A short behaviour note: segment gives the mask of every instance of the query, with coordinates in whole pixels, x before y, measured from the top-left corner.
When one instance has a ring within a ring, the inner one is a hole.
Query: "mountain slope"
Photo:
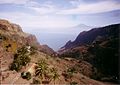
[[[59,56],[65,58],[74,58],[80,60],[85,61],[91,65],[92,65],[92,72],[90,76],[89,74],[89,77],[94,79],[104,81],[111,82],[120,83],[119,80],[119,44],[120,24],[113,24],[115,25],[111,25],[99,28],[93,29],[92,30],[83,32],[78,35],[75,41],[72,42],[70,41],[63,47],[59,50]]]
[[[26,33],[23,32],[19,25],[13,24],[6,20],[0,20],[0,66],[1,64],[0,73],[0,83],[3,84],[77,84],[91,84],[104,85],[103,83],[89,78],[90,77],[86,77],[84,74],[89,68],[91,71],[91,64],[90,66],[87,62],[81,61],[79,61],[75,59],[62,59],[58,57],[53,56],[53,57],[45,53],[45,49],[53,51],[52,49],[47,46],[43,46],[38,43],[36,37],[33,35]],[[83,70],[81,73],[80,69],[81,71],[80,67],[81,68],[84,69],[84,73]],[[89,75],[90,73],[88,72],[87,74]],[[86,68],[83,67],[86,66]],[[89,65],[90,67],[90,68],[88,67]]]
[[[117,28],[119,28],[119,24],[114,24],[116,25],[110,25],[105,27],[95,28],[88,31],[84,31],[79,34],[75,40],[76,41],[71,42],[67,41],[69,42],[64,46],[61,48],[62,50],[62,48],[67,49],[75,47],[82,45],[85,45],[90,44],[98,37],[102,37],[107,38],[105,37],[113,35],[118,36],[119,29]]]
[[[56,52],[51,48],[47,45],[42,45],[40,51],[41,51],[49,55],[54,56],[55,56]]]

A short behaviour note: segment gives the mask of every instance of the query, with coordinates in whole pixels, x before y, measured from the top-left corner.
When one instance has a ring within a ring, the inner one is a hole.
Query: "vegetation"
[[[69,85],[77,85],[78,83],[74,81],[69,83],[71,84]]]
[[[37,48],[35,46],[31,46],[30,49],[31,53],[30,51],[30,55],[34,55],[36,52]]]
[[[22,72],[21,75],[22,78],[25,79],[30,80],[31,78],[31,73],[29,72]]]
[[[11,70],[19,71],[22,67],[19,61],[13,61],[13,62],[10,67],[10,71]]]
[[[73,77],[74,73],[77,73],[76,69],[74,67],[70,67],[72,68],[69,68],[65,71],[64,71],[62,75],[64,76],[66,81],[69,79],[71,79]]]
[[[73,73],[77,73],[77,70],[73,67],[69,68],[68,67],[67,72]]]
[[[40,81],[37,79],[33,78],[33,83],[31,84],[40,84]]]
[[[6,40],[6,37],[4,35],[0,34],[0,41],[2,41]]]
[[[101,79],[105,77],[110,78],[111,82],[112,81],[114,80],[115,82],[118,78],[119,68],[118,70],[119,61],[118,63],[119,58],[118,56],[119,54],[118,49],[119,51],[119,46],[118,48],[119,42],[118,44],[119,40],[117,39],[111,39],[105,44],[103,45],[105,46],[101,46],[97,44],[92,48],[89,50],[93,55],[95,55],[93,64],[95,68],[96,67],[97,68],[97,72],[96,74],[98,75],[94,76],[94,77],[99,80],[103,80]]]
[[[79,59],[81,56],[80,52],[81,51],[77,50],[72,49],[69,53],[69,51],[64,53],[58,56],[61,58],[65,58],[66,57]]]
[[[52,76],[51,76],[54,82],[55,85],[55,79],[56,81],[59,77],[59,73],[58,75],[57,70],[56,68],[51,68],[50,71],[52,74]]]
[[[23,67],[21,66],[26,66],[30,61],[31,60],[30,55],[32,51],[27,47],[31,47],[29,46],[23,46],[22,48],[18,49],[15,55],[14,54],[14,58],[13,62],[10,67],[10,70],[14,70],[18,71]]]
[[[48,65],[44,59],[40,59],[42,60],[39,60],[35,69],[35,76],[38,76],[40,79],[40,83],[47,83],[47,84],[52,81],[51,80],[55,81],[54,82],[55,84],[55,82],[59,77],[59,75],[56,68],[49,68]],[[43,81],[44,80],[46,81]]]
[[[44,61],[46,60],[40,59],[42,60],[39,60],[36,67],[35,68],[35,76],[38,76],[41,80],[41,84],[42,82],[42,78],[43,80],[45,76],[48,72],[48,64]]]
[[[15,52],[17,48],[17,43],[11,39],[9,39],[5,37],[0,37],[0,41],[2,41],[2,45],[5,51],[10,52],[16,53]]]
[[[92,73],[91,78],[98,80],[100,80],[118,82],[119,78],[119,67],[118,69],[119,65],[119,38],[114,36],[110,36],[112,37],[109,37],[105,39],[104,38],[102,39],[93,40],[95,41],[93,43],[87,46],[86,47],[86,52],[81,53],[77,54],[79,53],[75,53],[79,51],[73,51],[71,50],[65,53],[59,56],[67,57],[71,57],[85,61],[86,61],[91,64],[94,68],[92,68],[93,70],[93,75]],[[72,73],[70,72],[66,72],[64,73],[65,77],[72,77]],[[74,57],[77,56],[78,56],[78,58]],[[75,49],[78,50],[80,49]]]
[[[35,75],[40,77],[42,80],[44,76],[47,72],[48,68],[47,62],[46,64],[45,60],[41,59],[43,60],[39,60],[39,62],[38,62],[36,67],[35,70],[36,68]]]

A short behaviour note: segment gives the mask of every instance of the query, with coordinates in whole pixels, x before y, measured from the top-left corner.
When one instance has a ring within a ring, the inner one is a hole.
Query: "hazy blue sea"
[[[69,32],[70,33],[57,33],[53,32],[55,33],[49,32],[45,32],[43,31],[44,32],[40,31],[32,30],[34,31],[28,30],[24,30],[25,32],[33,34],[37,37],[38,40],[41,45],[46,44],[50,47],[56,51],[60,48],[66,44],[66,42],[70,41],[68,40],[72,40],[72,41],[76,38],[78,34],[74,34]]]

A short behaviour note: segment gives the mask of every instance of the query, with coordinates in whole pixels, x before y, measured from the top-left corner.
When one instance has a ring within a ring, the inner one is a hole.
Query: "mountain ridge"
[[[90,77],[91,78],[98,80],[105,81],[109,81],[113,82],[120,83],[119,80],[119,42],[120,36],[119,38],[120,30],[120,24],[112,24],[114,25],[110,25],[103,27],[91,29],[91,30],[80,33],[77,37],[74,42],[69,41],[58,51],[59,57],[66,58],[72,58],[80,60],[85,61],[93,66],[93,72]]]
[[[104,30],[105,28],[107,28],[107,27],[109,28],[110,26],[112,27],[113,26],[115,25],[116,26],[118,27],[119,26],[119,24],[109,25],[109,26],[105,26],[105,27],[94,28],[88,31],[84,31],[82,32],[77,37],[73,42],[70,43],[69,40],[65,46],[61,47],[61,50],[63,48],[67,49],[67,48],[72,48],[72,46],[74,47],[76,45],[76,46],[80,46],[80,43],[82,45],[84,43],[84,44],[89,44],[89,43],[92,43],[93,40],[95,40],[96,36],[100,35],[99,36],[101,36],[107,33],[108,34],[107,30],[102,32],[102,30]],[[92,32],[93,32],[93,34],[96,34],[93,37]],[[87,39],[91,38],[91,40],[87,40]],[[69,45],[68,45],[68,42],[69,42]],[[118,32],[118,30],[116,30]],[[95,33],[96,31],[97,33]],[[104,34],[103,32],[105,32]],[[98,32],[97,32],[98,31]],[[86,40],[85,39],[86,39]]]

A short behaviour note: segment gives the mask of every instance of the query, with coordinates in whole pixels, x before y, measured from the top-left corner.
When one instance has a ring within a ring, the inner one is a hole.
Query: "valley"
[[[39,43],[35,35],[23,32],[21,27],[19,25],[11,23],[10,21],[6,20],[0,19],[0,70],[0,80],[1,84],[67,84],[74,85],[81,84],[86,85],[90,84],[93,85],[120,84],[119,79],[120,81],[119,74],[119,36],[120,24],[115,24],[103,27],[94,28],[90,30],[86,31],[80,33],[74,41],[68,41],[64,46],[60,48],[58,52],[55,51],[47,45],[43,45]]]

